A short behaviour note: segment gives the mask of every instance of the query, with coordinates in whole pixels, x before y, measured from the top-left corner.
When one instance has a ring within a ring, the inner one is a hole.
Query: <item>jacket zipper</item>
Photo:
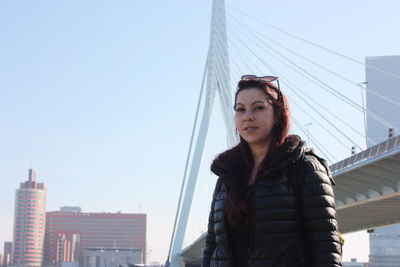
[[[232,253],[229,246],[229,240],[227,228],[228,227],[227,224],[228,222],[226,216],[225,207],[224,210],[224,219],[223,223],[225,234],[226,239],[226,243],[224,245],[228,255],[227,254],[229,262],[229,266],[233,266],[233,260]],[[227,196],[228,192],[225,184],[225,191],[224,206]]]
[[[224,227],[226,239],[226,243],[224,245],[227,252],[227,254],[229,262],[229,266],[233,266],[233,260],[232,253],[230,249],[229,243],[229,239],[228,235],[227,226],[226,224],[228,223],[225,216],[224,217]]]
[[[251,233],[247,255],[247,261],[249,260],[249,256],[254,244],[255,234],[255,223],[256,207],[256,203],[257,185],[259,180],[257,179],[256,179],[253,186],[254,186],[253,191],[253,196],[252,215],[252,219],[251,223],[252,225],[251,229]],[[264,178],[270,174],[271,170],[267,170],[262,174],[263,178]]]
[[[253,186],[252,206],[251,221],[251,226],[252,224],[251,231],[249,243],[247,254],[247,261],[248,263],[250,253],[252,249],[254,241],[255,235],[255,220],[256,204],[256,200],[257,186],[258,180],[256,179]]]

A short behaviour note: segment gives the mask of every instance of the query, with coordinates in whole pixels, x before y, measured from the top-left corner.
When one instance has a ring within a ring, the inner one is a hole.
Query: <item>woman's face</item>
[[[241,137],[251,145],[267,145],[270,140],[273,127],[274,127],[274,113],[272,104],[269,101],[266,94],[259,89],[255,88],[248,89],[244,89],[238,93],[235,108],[235,115],[236,127]]]

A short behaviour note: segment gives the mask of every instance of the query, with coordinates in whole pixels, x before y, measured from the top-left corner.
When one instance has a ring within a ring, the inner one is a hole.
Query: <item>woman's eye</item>
[[[238,107],[240,108],[236,108],[236,112],[240,113],[246,111],[244,110],[246,109],[242,108]]]
[[[263,110],[266,108],[263,106],[257,106],[256,105],[255,110]]]

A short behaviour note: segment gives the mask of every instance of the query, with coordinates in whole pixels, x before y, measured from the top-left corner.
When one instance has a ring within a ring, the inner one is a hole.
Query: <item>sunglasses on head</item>
[[[276,91],[278,95],[278,100],[282,101],[282,94],[280,90],[279,80],[278,77],[272,76],[260,76],[260,77],[253,75],[244,75],[241,77],[241,81],[255,81],[260,82],[264,84],[270,88]],[[277,82],[277,86],[270,86],[270,83],[274,82],[275,81]]]

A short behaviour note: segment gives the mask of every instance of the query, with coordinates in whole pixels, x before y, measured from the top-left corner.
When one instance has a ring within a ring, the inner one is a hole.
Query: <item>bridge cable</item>
[[[358,131],[335,114],[331,112],[331,111],[320,104],[306,93],[306,91],[302,90],[302,93],[307,96],[308,99],[314,102],[314,104],[318,105],[319,107],[323,109],[331,115],[337,119],[348,127],[361,136],[361,137],[366,138],[366,136]],[[299,89],[298,87],[297,89]]]
[[[350,138],[333,124],[327,119],[317,110],[304,99],[304,98],[300,96],[301,99],[312,109],[319,115],[328,123],[340,133],[349,141],[359,148],[360,150],[364,150],[358,145]],[[271,70],[273,69],[262,59],[256,54],[239,38],[237,38],[254,56],[268,68]],[[339,142],[343,144],[340,140]],[[292,91],[295,91],[292,89],[291,87]],[[295,94],[299,96],[297,93]],[[328,129],[327,132],[329,132]]]
[[[361,133],[343,120],[335,114],[320,104],[306,93],[306,91],[302,90],[301,90],[296,86],[293,85],[293,82],[292,85],[304,94],[310,100],[319,107],[327,112],[345,125],[351,129],[356,133],[367,140],[368,141],[373,144],[375,144],[376,143],[371,140],[365,135]],[[268,52],[268,51],[266,52],[272,55],[272,56],[284,64],[287,65],[275,56]],[[311,106],[308,102],[303,99],[299,94],[295,92],[300,98],[309,105]],[[259,46],[264,50],[265,51],[263,47]]]
[[[325,86],[331,93],[332,94],[348,104],[354,107],[354,108],[363,110],[363,108],[343,94],[330,86],[314,75],[310,73],[300,66],[282,54],[272,47],[265,43],[263,44],[266,46],[277,54],[309,76],[311,77],[311,78],[307,78],[307,76],[302,75],[303,77],[308,79],[313,82],[311,79],[312,78],[321,84]],[[263,50],[276,58],[278,58],[271,53],[271,52],[267,51],[264,47],[260,46]],[[286,65],[298,73],[301,74],[301,73],[294,68],[289,65]],[[279,61],[283,63],[285,62],[281,61]],[[315,83],[314,81],[315,85],[319,85]]]
[[[265,63],[266,67],[271,70],[271,72],[278,76],[287,87],[293,92],[301,99],[310,107],[314,109],[313,110],[333,127],[346,137],[347,137],[344,133],[337,128],[337,127],[330,123],[330,121],[325,118],[322,114],[315,109],[300,95],[292,88],[292,86],[300,90],[299,88],[295,86],[288,80],[283,76],[282,76],[274,69],[269,65]],[[350,148],[345,144],[335,135],[324,126],[317,120],[315,120],[316,123],[330,135],[342,145],[347,149]],[[293,99],[291,102],[293,103],[298,107],[306,114],[308,114],[308,112],[306,112],[304,108]],[[361,150],[362,150],[359,146],[350,139],[349,140]]]
[[[381,124],[386,126],[389,128],[393,128],[400,131],[398,127],[386,120],[381,117],[375,113],[362,107],[358,104],[344,95],[315,76],[304,69],[270,46],[266,44],[265,45],[269,48],[302,71],[303,72],[317,81],[328,90],[325,90],[328,92],[357,109],[366,112],[367,116],[371,117],[373,119]],[[289,65],[284,63],[283,61],[279,60],[281,62],[296,72],[300,74],[300,72]],[[306,76],[302,75],[305,78],[317,85],[318,85],[316,82]],[[274,57],[278,58],[272,54],[264,48],[262,47],[264,51],[270,54]]]
[[[358,60],[342,54],[309,41],[297,36],[279,28],[257,18],[235,7],[228,3],[226,5],[239,12],[246,16],[251,18],[256,21],[262,24],[293,38],[325,51],[326,51],[337,56],[344,58],[351,61],[364,66],[368,68],[373,69],[380,72],[397,79],[400,79],[400,76],[371,65],[367,64],[364,63]]]
[[[317,138],[314,138],[314,136],[306,131],[299,121],[293,116],[292,117],[292,118],[294,122],[297,126],[307,137],[307,134],[310,138],[310,139],[327,160],[328,160],[331,166],[333,164],[333,161],[330,159],[332,158],[335,162],[339,162],[338,161],[326,148],[325,149],[322,145],[318,140]],[[328,153],[330,156],[330,157],[327,155]],[[324,153],[326,152],[327,154]],[[308,145],[310,145],[309,143]]]
[[[395,105],[400,106],[400,102],[398,102],[373,90],[366,88],[344,76],[333,71],[305,57],[291,49],[270,38],[263,34],[259,33],[246,23],[242,21],[231,15],[229,15],[232,19],[236,20],[236,21],[240,26],[245,27],[246,27],[248,31],[253,33],[256,36],[261,36],[271,42],[297,56],[310,63],[339,78],[345,81],[362,89],[367,92],[372,94],[382,99]]]
[[[322,151],[320,152],[323,153],[326,158],[331,162],[333,161],[329,160],[329,156],[328,158],[324,151],[324,150],[333,158],[337,161],[335,157],[330,153],[329,154],[328,150],[323,147],[317,140],[313,138],[315,140],[313,140],[315,144],[318,144],[317,148]],[[233,43],[229,38],[228,41],[232,42],[231,45],[231,47],[234,47]],[[246,62],[246,59],[245,61],[243,56],[242,58],[243,62]],[[303,130],[300,128],[299,126],[300,130]],[[268,65],[267,68],[269,68]],[[346,148],[348,148],[347,145]],[[271,71],[273,72],[272,69]],[[303,132],[305,133],[304,130]]]

